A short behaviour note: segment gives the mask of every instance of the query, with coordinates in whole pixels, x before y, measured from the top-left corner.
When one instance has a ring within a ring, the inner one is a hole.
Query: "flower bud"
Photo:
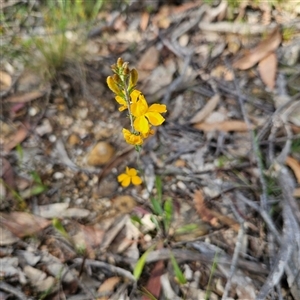
[[[120,84],[122,82],[120,76],[118,74],[114,74],[112,77],[116,84]]]
[[[117,63],[118,68],[121,68],[124,62],[122,58],[118,58]]]
[[[130,70],[127,65],[123,70],[123,74],[125,75],[129,75],[130,74]]]
[[[107,80],[107,84],[110,89],[116,94],[119,95],[121,92],[119,88],[113,78],[114,77],[108,76]]]
[[[138,73],[136,69],[132,69],[130,72],[129,85],[129,89],[130,89],[135,86],[138,80]]]

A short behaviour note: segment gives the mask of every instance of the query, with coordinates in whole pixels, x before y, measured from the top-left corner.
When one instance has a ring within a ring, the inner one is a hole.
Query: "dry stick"
[[[25,294],[24,293],[20,291],[16,288],[4,282],[0,282],[0,290],[2,290],[10,293],[14,295],[18,298],[22,300],[26,300],[26,299],[28,300],[33,298],[27,298]]]
[[[258,142],[256,141],[253,128],[252,130],[251,128],[251,124],[248,117],[245,109],[243,97],[242,99],[241,94],[235,75],[234,78],[234,84],[238,94],[238,100],[243,117],[244,120],[249,130],[250,135],[251,137],[251,141],[254,152],[258,167],[259,171],[259,178],[262,188],[262,194],[260,202],[263,210],[267,210],[268,207],[267,186],[263,173],[263,166],[262,162],[260,158]],[[234,75],[234,72],[232,68],[228,62],[227,63],[227,59],[225,62],[227,66]]]
[[[111,272],[127,278],[132,282],[136,282],[136,280],[132,273],[126,270],[119,267],[114,266],[107,263],[90,259],[86,259],[86,265],[92,266],[94,267],[103,268]],[[82,263],[82,258],[78,258],[74,259],[74,262],[79,265]]]
[[[230,268],[230,272],[225,287],[222,298],[222,300],[226,300],[228,298],[228,294],[231,287],[232,281],[232,279],[236,270],[237,265],[240,251],[241,251],[242,245],[242,241],[244,236],[245,228],[245,222],[243,219],[236,210],[230,198],[225,196],[229,203],[232,211],[240,224],[240,226],[239,230],[232,260]]]
[[[256,299],[257,300],[265,300],[270,291],[274,286],[278,284],[282,276],[290,258],[294,247],[294,235],[292,231],[293,222],[292,224],[293,213],[290,206],[288,205],[287,201],[284,201],[283,206],[284,227],[284,231],[286,232],[280,251],[275,263],[274,262],[274,267],[260,291]]]
[[[245,203],[255,210],[259,213],[271,232],[272,232],[276,240],[279,245],[282,243],[282,239],[281,235],[277,230],[272,220],[266,211],[262,210],[261,209],[261,208],[252,201],[248,199],[242,194],[238,192],[235,193],[237,194],[235,194],[237,198]]]

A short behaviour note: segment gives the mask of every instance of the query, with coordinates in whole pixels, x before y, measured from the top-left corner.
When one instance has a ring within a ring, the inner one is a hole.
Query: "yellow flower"
[[[132,97],[132,101],[131,110],[132,114],[135,118],[134,122],[134,126],[135,130],[139,131],[144,135],[150,131],[150,127],[149,123],[154,126],[158,126],[162,124],[165,120],[160,113],[166,113],[166,105],[158,104],[152,104],[149,108],[145,98],[141,92],[138,96],[136,92]]]
[[[126,100],[121,96],[117,95],[115,98],[115,99],[121,106],[120,108],[119,106],[119,111],[123,111],[128,108],[128,106]],[[138,96],[142,93],[141,92],[137,90],[133,90],[135,91],[132,91],[130,95],[131,99],[131,103],[134,103],[138,100]],[[123,92],[124,94],[124,91]]]
[[[124,128],[123,128],[122,132],[125,140],[128,144],[135,145],[141,145],[143,144],[143,140],[141,135],[136,135],[132,133],[128,130]]]
[[[142,183],[142,179],[137,175],[137,170],[133,168],[130,168],[126,167],[126,172],[119,175],[118,178],[118,182],[120,182],[123,187],[125,187],[129,186],[131,182],[135,185],[139,185]]]

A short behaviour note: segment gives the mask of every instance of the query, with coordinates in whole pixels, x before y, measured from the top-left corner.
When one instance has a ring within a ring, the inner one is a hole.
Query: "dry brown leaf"
[[[160,297],[161,289],[161,283],[160,279],[161,275],[163,275],[165,268],[164,262],[162,261],[157,261],[154,266],[151,272],[151,274],[146,286],[146,291],[151,293],[152,295],[158,299]],[[144,295],[143,294],[142,300],[151,300],[148,296]]]
[[[199,123],[194,125],[194,128],[204,131],[210,131],[217,130],[227,132],[229,131],[244,132],[249,130],[246,123],[242,121],[231,120],[227,120],[229,121],[225,121],[216,123]],[[254,129],[254,126],[251,126],[250,129]]]
[[[116,276],[115,277],[111,277],[105,280],[98,289],[98,293],[112,293],[114,290],[116,286],[121,280],[121,278]],[[96,299],[98,300],[108,300],[109,298],[109,296],[106,296],[102,297]]]
[[[143,11],[140,22],[140,27],[142,31],[145,31],[148,26],[150,17],[149,13],[145,11],[144,13]]]
[[[300,185],[300,164],[297,160],[292,157],[288,156],[286,159],[286,165],[290,167],[293,171],[297,180],[297,181]]]
[[[18,144],[20,143],[27,137],[28,133],[30,127],[28,123],[24,123],[26,124],[22,124],[14,135],[12,139],[6,144],[4,146],[4,152],[8,153],[11,150]]]
[[[293,196],[297,198],[300,198],[300,188],[296,188],[294,191]]]
[[[220,225],[216,217],[213,215],[211,210],[206,207],[204,196],[202,191],[198,190],[196,190],[194,194],[194,202],[195,208],[200,217],[201,217],[202,221],[209,223],[214,227],[220,226]]]
[[[200,111],[196,113],[196,114],[190,121],[190,123],[198,123],[203,121],[217,106],[220,100],[220,96],[221,95],[217,94],[210,99]]]
[[[214,227],[219,227],[220,222],[221,223],[230,227],[235,231],[237,232],[239,231],[240,225],[234,220],[217,212],[210,209],[206,207],[204,196],[202,191],[198,190],[194,192],[194,202],[196,210],[199,215],[204,222],[208,222],[209,223]]]
[[[8,160],[3,157],[1,158],[0,159],[0,163],[2,167],[0,171],[0,177],[3,177],[4,182],[11,188],[14,189],[15,187],[15,185],[14,172],[12,167]]]
[[[45,228],[51,224],[51,221],[35,215],[29,213],[23,212],[13,212],[9,214],[1,213],[0,216],[1,217],[0,222],[2,224],[10,231],[15,235],[20,238],[27,236],[33,235],[41,231]]]
[[[15,103],[22,103],[29,102],[38,98],[42,97],[45,93],[45,91],[35,91],[31,92],[14,95],[6,99],[6,102]]]
[[[159,55],[159,51],[157,50],[155,46],[152,46],[144,53],[139,62],[137,68],[140,70],[145,70],[150,71],[156,68],[158,64]]]
[[[242,57],[235,62],[233,63],[233,67],[241,70],[245,70],[250,68],[263,59],[271,53],[277,49],[281,42],[282,36],[280,31],[278,27],[270,34],[270,36],[269,37],[259,43],[256,47],[252,49]]]
[[[95,259],[95,248],[96,248],[101,244],[104,237],[104,231],[94,226],[86,226],[79,224],[78,230],[76,234],[77,235],[72,236],[72,240],[75,245],[82,247],[86,250],[86,254],[88,258],[93,259]]]
[[[276,74],[277,70],[277,58],[276,54],[273,52],[267,56],[259,62],[258,66],[258,70],[262,80],[265,83],[268,88],[273,89],[275,85]]]
[[[0,72],[0,91],[6,90],[10,87],[12,83],[12,79],[10,75],[8,73],[1,71]]]

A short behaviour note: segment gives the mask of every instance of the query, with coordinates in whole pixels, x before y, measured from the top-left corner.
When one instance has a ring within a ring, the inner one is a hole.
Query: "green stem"
[[[125,100],[127,104],[129,115],[132,131],[135,132],[133,124],[133,118],[130,107],[130,96],[128,92],[128,88],[126,80],[124,78],[123,82],[125,93]]]

